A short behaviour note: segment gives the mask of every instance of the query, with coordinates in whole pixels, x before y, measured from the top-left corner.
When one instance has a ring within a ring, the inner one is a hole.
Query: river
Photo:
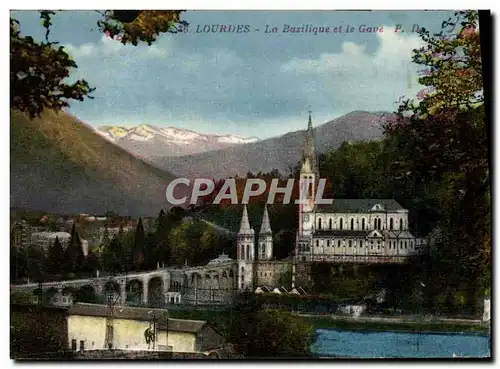
[[[458,357],[489,357],[491,353],[489,336],[481,335],[450,333],[416,333],[334,330],[335,329],[318,329],[315,343],[311,346],[311,351],[316,355],[324,357],[373,358],[452,358],[454,354]]]

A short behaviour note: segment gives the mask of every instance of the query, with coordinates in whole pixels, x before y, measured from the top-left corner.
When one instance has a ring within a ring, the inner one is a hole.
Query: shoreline
[[[398,320],[392,320],[387,319],[378,321],[374,320],[369,321],[354,318],[319,316],[318,317],[297,315],[312,324],[315,330],[321,329],[344,330],[372,332],[395,331],[403,333],[420,334],[463,334],[489,337],[490,328],[489,324],[472,322],[466,323],[462,322],[457,324],[451,321],[426,321]]]

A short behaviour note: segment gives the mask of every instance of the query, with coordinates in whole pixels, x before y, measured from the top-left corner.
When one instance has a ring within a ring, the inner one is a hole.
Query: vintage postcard
[[[491,359],[492,211],[490,167],[491,115],[491,63],[491,16],[489,11],[465,10],[334,11],[70,10],[10,10],[10,355],[13,360],[326,359]]]

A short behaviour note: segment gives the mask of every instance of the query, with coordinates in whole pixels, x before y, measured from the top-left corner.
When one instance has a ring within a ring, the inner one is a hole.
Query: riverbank
[[[484,335],[489,335],[489,324],[485,324],[478,320],[454,319],[426,320],[417,319],[382,317],[371,317],[363,316],[355,318],[349,316],[333,315],[296,314],[301,318],[305,320],[312,325],[314,329],[332,329],[360,331],[393,331],[415,333],[415,332],[424,333],[462,333]],[[228,311],[171,311],[170,315],[174,318],[207,320],[214,324],[223,332],[227,332],[229,328],[232,313]]]
[[[370,331],[393,331],[415,333],[440,333],[444,332],[449,333],[461,333],[485,335],[489,335],[489,324],[485,324],[478,320],[452,319],[418,320],[413,320],[401,318],[373,317],[356,317],[358,318],[334,315],[324,316],[301,314],[296,314],[311,323],[314,329],[332,329]]]

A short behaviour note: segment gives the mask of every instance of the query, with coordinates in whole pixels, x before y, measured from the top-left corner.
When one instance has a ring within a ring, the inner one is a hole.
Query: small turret
[[[264,210],[261,227],[259,234],[258,253],[258,260],[271,260],[273,253],[273,240],[269,217],[267,209],[267,205]]]

